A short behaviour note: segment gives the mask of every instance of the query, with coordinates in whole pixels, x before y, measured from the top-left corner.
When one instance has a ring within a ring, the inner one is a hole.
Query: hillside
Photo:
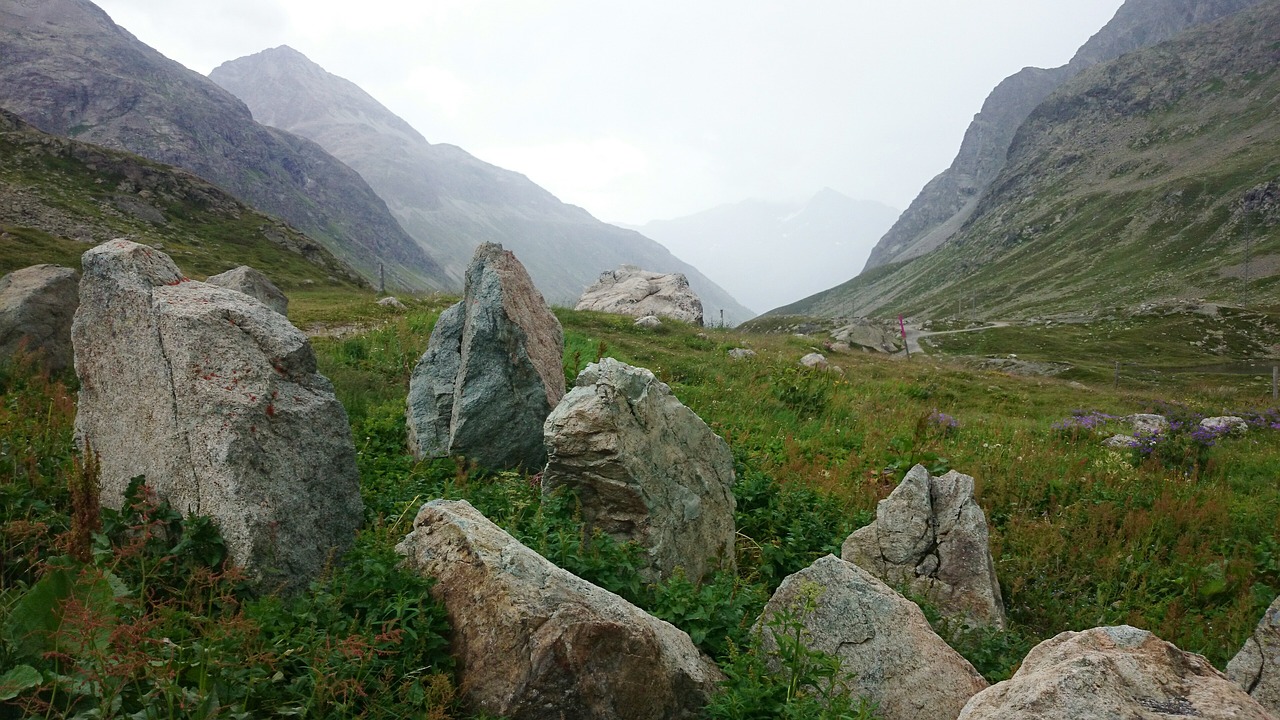
[[[1213,21],[1256,4],[1260,0],[1127,0],[1110,22],[1084,44],[1068,64],[1054,69],[1025,68],[1001,82],[990,94],[968,128],[953,164],[929,182],[873,250],[864,269],[870,270],[883,265],[906,261],[935,250],[956,233],[973,213],[983,193],[1004,166],[1015,132],[1032,111],[1059,87],[1089,67],[1171,38],[1185,29]]]
[[[454,285],[432,258],[404,232],[378,197],[358,175],[308,140],[255,123],[247,107],[215,84],[144,45],[87,0],[47,0],[37,4],[13,0],[0,0],[0,104],[45,132],[130,152],[193,172],[259,209],[278,216],[315,239],[371,281],[377,278],[379,262],[386,263],[389,283],[408,289],[440,289]]]
[[[1017,132],[1005,165],[958,234],[938,250],[914,260],[877,267],[842,285],[772,312],[776,314],[858,315],[903,313],[930,316],[975,312],[992,318],[1095,311],[1102,307],[1173,298],[1199,298],[1266,303],[1280,301],[1276,279],[1280,268],[1280,119],[1276,97],[1280,96],[1280,4],[1268,3],[1083,73],[1040,105]]]
[[[697,270],[642,234],[601,223],[583,209],[563,203],[522,175],[483,162],[454,145],[433,144],[356,85],[326,71],[292,48],[280,47],[225,63],[213,71],[209,77],[247,103],[260,122],[312,139],[361,174],[379,194],[407,231],[438,258],[452,278],[460,278],[479,242],[499,242],[516,253],[549,303],[571,306],[600,273],[628,263],[659,272],[684,272],[702,299],[707,318],[716,318],[723,308],[728,322],[741,322],[754,314]]]
[[[635,229],[665,245],[675,254],[692,262],[743,302],[754,308],[771,308],[790,302],[841,281],[862,265],[876,241],[897,217],[897,211],[877,202],[855,200],[827,187],[804,203],[774,203],[752,200],[722,206],[682,218],[654,221]]]

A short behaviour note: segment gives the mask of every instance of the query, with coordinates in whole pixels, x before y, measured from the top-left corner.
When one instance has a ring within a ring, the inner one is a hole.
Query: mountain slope
[[[450,273],[463,273],[477,244],[486,241],[498,242],[515,252],[549,302],[568,306],[604,271],[628,263],[659,272],[683,272],[701,297],[710,319],[722,308],[730,321],[739,323],[753,314],[694,268],[671,255],[666,249],[641,234],[602,223],[580,208],[564,204],[522,175],[484,163],[455,146],[429,143],[420,134],[353,83],[329,73],[292,48],[280,47],[222,64],[209,77],[245,101],[260,122],[311,138],[360,173],[387,203],[394,215],[419,242],[429,247]]]
[[[928,183],[872,252],[865,269],[908,260],[935,250],[959,230],[975,209],[982,193],[1002,168],[1015,132],[1031,112],[1052,92],[1085,69],[1171,38],[1187,28],[1211,22],[1256,4],[1261,0],[1127,0],[1109,23],[1083,45],[1067,65],[1052,69],[1026,68],[1001,82],[991,93],[966,132],[962,145],[951,166]]]
[[[752,200],[719,207],[678,219],[654,221],[636,229],[696,265],[738,298],[752,307],[771,308],[793,301],[845,279],[863,264],[872,246],[897,217],[897,211],[879,203],[851,199],[831,189],[824,189],[804,204],[771,203]]]
[[[399,287],[424,289],[456,285],[400,227],[377,196],[358,175],[307,140],[256,124],[245,105],[210,81],[159,54],[113,23],[105,13],[86,0],[0,1],[0,104],[44,131],[130,152],[192,171],[260,209],[279,216],[310,235],[369,279],[376,278],[379,261],[388,264],[388,277]]]
[[[961,305],[993,318],[1089,311],[1162,299],[1191,298],[1272,303],[1280,296],[1280,2],[1267,2],[1208,26],[1190,30],[1173,40],[1087,70],[1037,107],[1011,142],[1008,162],[988,189],[965,227],[941,249],[910,261],[875,268],[841,286],[773,312],[830,315],[893,314],[947,315]]]

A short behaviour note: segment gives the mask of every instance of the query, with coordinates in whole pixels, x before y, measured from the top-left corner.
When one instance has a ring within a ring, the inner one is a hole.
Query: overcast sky
[[[950,164],[971,117],[997,82],[1025,66],[1058,67],[1114,14],[1122,0],[760,0],[96,0],[118,23],[164,54],[203,74],[226,61],[285,43],[362,87],[434,142],[454,143],[484,160],[525,174],[561,198],[607,221],[633,223],[677,217],[743,199],[801,200],[826,185],[855,198],[877,200],[903,210],[927,181]]]

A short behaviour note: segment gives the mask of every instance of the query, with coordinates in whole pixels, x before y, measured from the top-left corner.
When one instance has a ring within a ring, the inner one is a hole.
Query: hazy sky
[[[456,144],[486,161],[523,173],[564,200],[584,207],[603,220],[638,224],[692,213],[742,199],[799,200],[827,185],[854,198],[878,200],[903,210],[927,181],[951,163],[968,123],[996,82],[1025,66],[1057,67],[1112,16],[1122,0],[677,0],[96,0],[114,19],[148,45],[204,74],[222,62],[284,43],[333,72],[355,82],[418,129],[430,141]]]

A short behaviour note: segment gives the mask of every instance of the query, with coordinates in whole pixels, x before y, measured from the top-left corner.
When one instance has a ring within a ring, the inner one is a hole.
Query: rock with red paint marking
[[[84,253],[79,307],[71,331],[81,386],[76,424],[77,441],[100,454],[102,502],[119,508],[130,478],[145,474],[148,485],[181,512],[211,516],[219,526],[233,560],[264,588],[304,586],[351,544],[362,517],[354,450],[346,414],[327,379],[317,373],[315,358],[306,337],[278,313],[234,290],[187,280],[167,255],[147,246],[116,239]]]

